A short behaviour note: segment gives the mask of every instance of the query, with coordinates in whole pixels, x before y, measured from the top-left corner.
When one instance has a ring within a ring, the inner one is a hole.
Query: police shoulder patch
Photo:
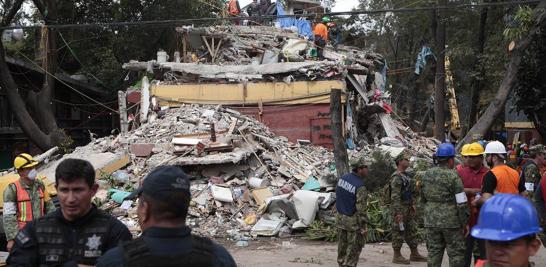
[[[24,232],[26,231],[19,231],[17,235],[16,236],[17,241],[22,245],[24,245],[30,241],[30,240],[29,236]]]

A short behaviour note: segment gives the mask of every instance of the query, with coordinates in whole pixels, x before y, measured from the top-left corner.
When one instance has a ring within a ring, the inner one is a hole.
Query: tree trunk
[[[521,40],[513,41],[517,43],[511,54],[507,71],[494,99],[476,123],[458,144],[456,149],[459,150],[464,144],[468,143],[472,140],[472,136],[475,134],[485,135],[492,125],[497,116],[504,110],[507,99],[516,81],[518,69],[522,58],[522,53],[529,45],[532,38],[541,29],[536,25],[540,25],[540,20],[538,23],[534,23],[528,34],[524,36]],[[543,16],[539,16],[540,10],[546,7],[546,1],[542,0],[535,9],[534,14],[534,19],[543,19]]]
[[[18,88],[10,72],[7,64],[5,60],[5,50],[3,45],[0,41],[0,84],[5,90],[10,107],[18,124],[30,140],[42,150],[46,150],[57,145],[67,138],[63,131],[58,128],[55,119],[52,104],[52,100],[55,83],[53,76],[48,74],[55,74],[57,67],[57,56],[56,33],[52,33],[50,37],[47,41],[47,64],[45,68],[48,73],[44,80],[44,84],[40,92],[29,92],[29,103],[36,104],[33,108],[36,112],[35,118],[30,114],[26,104],[19,93]],[[44,16],[46,23],[57,20],[56,0],[49,0],[44,3],[40,1],[33,1],[40,12]],[[3,27],[9,25],[21,6],[22,0],[18,0],[14,4],[12,8],[2,22]]]
[[[474,77],[472,81],[471,91],[470,95],[471,101],[470,106],[470,110],[465,127],[463,132],[465,135],[470,127],[475,124],[478,112],[480,92],[483,85],[483,81],[485,77],[485,67],[481,62],[481,58],[483,55],[485,43],[485,31],[488,13],[488,8],[484,7],[481,12],[480,19],[478,39],[478,44],[477,49],[478,53],[476,56],[475,67],[478,71],[478,77]]]
[[[446,34],[445,11],[441,10],[437,11],[438,16],[436,34],[436,52],[438,55],[436,64],[435,87],[435,105],[434,110],[435,122],[434,135],[436,139],[443,142],[445,138],[445,110],[444,112],[445,102],[445,52]],[[443,0],[440,5],[444,6],[447,4],[447,0]]]
[[[334,150],[336,169],[339,178],[340,177],[350,172],[348,161],[348,156],[346,147],[345,143],[345,139],[343,136],[342,113],[342,109],[341,98],[342,91],[339,89],[332,89],[330,96],[330,105],[331,125],[332,135]]]

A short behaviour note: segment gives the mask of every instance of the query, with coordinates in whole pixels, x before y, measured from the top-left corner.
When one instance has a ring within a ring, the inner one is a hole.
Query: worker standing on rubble
[[[239,17],[241,10],[240,5],[238,0],[229,0],[228,4],[227,6],[230,17]],[[239,25],[239,20],[237,19],[234,20],[235,25]]]
[[[419,254],[418,250],[417,225],[415,220],[416,210],[414,199],[416,189],[415,182],[409,173],[405,172],[409,166],[409,154],[405,150],[395,158],[395,162],[397,169],[391,176],[390,190],[391,204],[391,212],[393,217],[392,236],[392,245],[394,252],[392,262],[398,264],[410,264],[410,261],[422,262],[426,262],[427,258]],[[404,258],[401,253],[401,248],[405,240],[411,250],[410,259]]]
[[[475,199],[472,203],[473,206],[480,207],[486,200],[490,198],[496,193],[521,194],[526,196],[524,182],[516,171],[505,164],[505,161],[507,154],[505,147],[500,141],[492,141],[487,144],[484,153],[486,156],[486,162],[492,169],[485,174],[482,185],[482,195],[480,199]]]
[[[364,184],[364,180],[368,174],[368,166],[372,163],[363,157],[352,159],[350,164],[352,172],[341,176],[336,187],[336,202],[337,216],[336,216],[338,231],[338,254],[337,261],[340,267],[353,267],[357,266],[360,254],[362,249],[365,244],[365,235],[367,231],[367,226],[368,220],[366,210],[367,194],[367,190]]]
[[[541,176],[540,170],[544,164],[544,159],[545,155],[544,146],[539,144],[540,145],[535,145],[529,148],[529,158],[523,166],[521,172],[520,177],[525,185],[527,193],[532,203],[534,201],[534,191],[538,186],[541,180]]]
[[[489,169],[483,165],[483,159],[484,149],[480,143],[476,142],[464,145],[461,154],[465,159],[465,167],[457,168],[457,172],[461,179],[464,187],[464,191],[470,204],[475,199],[480,197],[482,182],[483,184],[483,178]],[[466,238],[465,267],[471,266],[473,252],[476,242],[479,254],[475,259],[475,263],[479,259],[485,259],[485,244],[482,240],[476,239],[469,234]],[[470,217],[468,223],[468,228],[470,229],[477,223],[479,211],[477,207],[470,207]]]
[[[125,225],[111,215],[97,208],[91,201],[98,189],[98,184],[95,183],[95,171],[92,165],[88,161],[77,159],[65,159],[56,168],[55,175],[57,194],[61,207],[54,212],[28,223],[17,235],[15,239],[15,244],[7,260],[8,266],[58,266],[95,265],[97,259],[108,250],[116,246],[120,241],[132,239],[132,235]]]
[[[326,23],[330,23],[330,18],[326,16],[322,18],[322,22],[320,22],[315,25],[313,33],[314,37],[314,42],[316,46],[317,50],[318,57],[319,61],[324,59],[323,52],[324,48],[328,42],[328,29],[326,25]]]
[[[112,267],[125,266],[138,267],[155,266],[159,267],[170,266],[210,267],[214,266],[231,267],[236,265],[232,257],[226,249],[208,239],[191,234],[191,230],[186,224],[186,219],[191,198],[189,177],[185,174],[179,166],[160,166],[152,171],[144,180],[142,186],[125,199],[139,198],[137,212],[139,225],[143,231],[142,235],[135,240],[123,243],[100,258],[96,266],[101,267],[107,266]]]
[[[471,231],[472,236],[479,239],[485,240],[488,261],[481,260],[474,266],[479,267],[499,267],[503,266],[520,267],[532,266],[528,258],[535,255],[540,248],[540,243],[535,235],[543,230],[539,226],[536,211],[532,204],[525,198],[511,194],[497,194],[487,201],[482,207],[477,225]]]
[[[54,205],[51,200],[45,186],[41,180],[37,178],[38,174],[36,170],[37,163],[30,154],[23,153],[17,156],[14,160],[14,166],[20,178],[7,186],[3,193],[3,223],[6,236],[8,253],[12,249],[15,238],[19,230],[23,229],[26,224],[34,219],[40,218],[46,214],[55,210]]]
[[[422,201],[424,205],[424,224],[426,231],[426,237],[428,253],[428,266],[435,267],[441,266],[444,250],[447,250],[450,266],[454,266],[459,267],[464,265],[465,242],[464,237],[467,233],[468,229],[466,228],[469,216],[469,210],[466,196],[463,185],[454,168],[454,163],[455,149],[451,143],[443,143],[439,145],[435,154],[438,165],[426,171],[423,176],[421,185]]]

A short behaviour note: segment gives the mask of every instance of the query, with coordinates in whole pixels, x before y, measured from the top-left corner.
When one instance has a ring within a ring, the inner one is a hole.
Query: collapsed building
[[[293,31],[267,27],[216,26],[205,28],[177,28],[184,36],[182,51],[174,53],[170,62],[165,51],[159,51],[157,59],[144,62],[133,61],[124,65],[125,69],[140,72],[143,76],[139,90],[120,92],[121,134],[97,139],[67,155],[47,157],[46,163],[39,171],[53,182],[55,166],[64,158],[79,158],[90,160],[96,169],[100,188],[95,203],[118,217],[135,235],[139,233],[134,202],[124,199],[154,167],[169,164],[181,165],[194,179],[191,186],[192,200],[187,224],[200,234],[213,237],[225,237],[235,240],[258,235],[271,236],[286,235],[309,226],[315,220],[332,221],[336,178],[330,126],[330,90],[341,89],[344,93],[344,133],[351,156],[369,155],[374,150],[380,149],[394,156],[407,147],[415,157],[428,159],[437,143],[419,136],[392,117],[386,85],[386,62],[379,54],[350,47],[325,48],[324,55],[327,60],[317,61],[313,56],[313,45]]]

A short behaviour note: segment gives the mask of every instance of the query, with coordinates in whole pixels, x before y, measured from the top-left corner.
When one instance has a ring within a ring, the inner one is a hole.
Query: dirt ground
[[[248,247],[238,247],[233,243],[224,244],[233,256],[239,267],[278,267],[329,266],[337,266],[336,258],[337,254],[337,245],[334,243],[289,239],[262,239],[258,240],[251,240]],[[375,244],[367,244],[364,248],[360,256],[359,266],[366,266],[383,267],[398,266],[391,263],[392,257],[392,249],[390,243],[379,243]],[[536,266],[546,266],[546,250],[542,246],[537,256],[532,259],[536,264]],[[409,247],[403,246],[403,255],[409,258]],[[426,250],[424,245],[420,245],[419,249],[422,254],[426,256]],[[426,266],[426,263],[411,263],[411,266]],[[442,266],[448,266],[447,255],[446,253]]]

